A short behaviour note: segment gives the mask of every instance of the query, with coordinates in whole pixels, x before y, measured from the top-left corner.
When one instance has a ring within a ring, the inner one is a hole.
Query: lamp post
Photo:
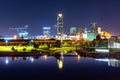
[[[6,42],[6,46],[7,48],[8,41],[9,40],[4,41]]]

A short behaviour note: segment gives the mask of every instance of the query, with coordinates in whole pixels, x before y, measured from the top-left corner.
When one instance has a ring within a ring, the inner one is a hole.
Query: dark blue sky
[[[91,22],[97,22],[99,26],[103,28],[104,30],[109,31],[114,34],[120,35],[120,1],[118,0],[0,0],[0,35],[12,35],[17,31],[11,30],[9,30],[9,27],[22,27],[27,24],[29,27],[30,34],[35,35],[42,34],[42,27],[44,26],[48,26],[53,27],[56,23],[56,17],[59,12],[62,12],[64,16],[64,32],[67,33],[69,32],[69,27],[74,26],[81,27],[85,27],[89,28],[91,26],[89,26]]]

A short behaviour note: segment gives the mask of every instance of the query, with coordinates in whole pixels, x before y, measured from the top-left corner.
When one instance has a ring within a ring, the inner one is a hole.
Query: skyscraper
[[[57,17],[57,34],[58,36],[62,36],[63,32],[63,14],[58,14]]]
[[[70,34],[72,35],[76,35],[77,31],[77,28],[75,27],[71,27],[70,30]]]
[[[94,22],[90,24],[91,26],[92,31],[90,32],[98,33],[98,26],[96,22]]]

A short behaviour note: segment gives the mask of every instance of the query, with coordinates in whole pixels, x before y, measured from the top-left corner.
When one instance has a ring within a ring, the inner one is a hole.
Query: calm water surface
[[[70,57],[69,56],[65,57],[61,57],[47,56],[41,56],[39,57],[4,57],[0,57],[0,80],[120,80],[120,61],[115,59],[97,59],[85,57],[78,56]]]

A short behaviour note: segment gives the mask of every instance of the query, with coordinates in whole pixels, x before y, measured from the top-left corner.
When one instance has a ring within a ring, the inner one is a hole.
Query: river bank
[[[112,58],[119,59],[120,61],[120,52],[107,53],[101,53],[89,52],[84,52],[77,50],[76,51],[77,53],[82,56],[86,57],[99,58]]]
[[[34,56],[40,56],[44,55],[53,56],[59,56],[60,58],[61,54],[62,53],[54,51],[48,52],[42,52],[34,51],[32,52],[0,52],[0,57],[7,57],[5,56],[9,57],[16,56],[17,57],[21,57]],[[88,52],[83,52],[79,50],[77,50],[73,52],[76,52],[75,55],[73,54],[68,54],[70,53],[64,54],[62,55],[65,56],[76,56],[79,55],[85,57],[98,58],[112,58],[119,59],[120,61],[120,53],[119,52],[111,53],[102,53]],[[77,55],[76,54],[77,52]]]

